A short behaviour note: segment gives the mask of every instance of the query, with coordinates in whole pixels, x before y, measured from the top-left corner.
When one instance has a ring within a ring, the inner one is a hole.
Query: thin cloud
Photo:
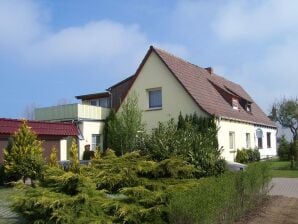
[[[46,28],[45,24],[48,18],[48,12],[35,2],[31,1],[11,0],[2,0],[0,3],[0,49],[2,50],[7,49],[12,50],[10,49],[16,50],[25,46],[40,37],[46,32]]]
[[[243,0],[239,1],[231,1],[226,5],[219,8],[215,19],[213,23],[213,30],[218,36],[224,40],[233,41],[251,41],[271,39],[275,36],[283,36],[287,32],[296,32],[298,25],[298,2],[295,0],[286,0],[282,1],[276,0],[264,0],[260,1]]]

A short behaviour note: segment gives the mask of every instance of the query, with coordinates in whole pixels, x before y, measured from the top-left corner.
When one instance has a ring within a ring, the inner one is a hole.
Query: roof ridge
[[[166,54],[177,59],[182,61],[186,63],[201,69],[206,70],[205,68],[198,66],[198,65],[184,59],[165,50],[154,46],[153,45],[149,46],[156,51],[156,50]]]
[[[54,124],[58,124],[71,125],[74,123],[64,122],[59,122],[43,121],[35,120],[31,120],[24,118],[16,119],[18,118],[1,118],[0,116],[0,121],[11,121],[20,122],[24,121],[32,123],[41,123]]]

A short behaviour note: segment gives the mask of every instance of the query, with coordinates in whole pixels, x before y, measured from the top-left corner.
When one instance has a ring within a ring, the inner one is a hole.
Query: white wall
[[[254,128],[255,130],[255,134],[257,129],[261,129],[263,133],[263,139],[262,137],[263,144],[263,148],[261,149],[259,149],[261,157],[262,158],[270,157],[278,155],[277,154],[276,139],[277,131],[276,129],[260,126],[255,126]],[[271,146],[269,149],[267,146],[267,132],[270,132],[271,134]],[[255,145],[257,148],[257,138],[256,134],[254,135],[255,141]]]
[[[207,116],[207,114],[201,110],[178,81],[171,73],[156,54],[152,52],[143,67],[128,94],[136,93],[139,99],[139,105],[143,112],[143,121],[146,121],[147,129],[150,130],[155,127],[157,127],[159,121],[164,122],[169,120],[172,118],[177,119],[179,115],[180,111],[184,114],[191,114],[195,112],[200,116]],[[162,88],[162,108],[157,110],[149,110],[149,102],[148,89],[153,89],[156,88]]]
[[[229,161],[234,161],[236,155],[235,150],[240,149],[246,148],[246,133],[250,133],[251,148],[257,148],[257,142],[256,131],[259,127],[263,132],[263,149],[259,149],[260,154],[262,159],[267,157],[267,156],[271,157],[276,155],[276,129],[266,127],[262,126],[257,126],[253,124],[245,123],[231,120],[221,119],[218,124],[219,125],[218,138],[219,146],[225,148],[222,154],[225,159]],[[235,132],[235,149],[230,149],[229,138],[229,132]],[[267,132],[271,132],[271,148],[267,148]]]
[[[222,120],[224,119],[220,120],[218,126],[219,126],[218,137],[219,146],[224,148],[224,150],[222,154],[224,158],[228,161],[234,161],[236,155],[235,151],[238,149],[246,148],[246,133],[250,133],[251,148],[255,148],[255,130],[254,125],[241,122],[238,122],[230,120]],[[234,149],[230,149],[229,134],[231,132],[235,132],[235,147]]]
[[[83,157],[84,150],[86,145],[90,144],[91,147],[92,143],[92,134],[100,134],[100,140],[101,144],[100,146],[102,149],[103,137],[102,133],[103,135],[104,122],[102,121],[82,121],[79,125],[79,127],[82,133],[83,137],[83,139],[79,141],[79,155],[81,160]]]

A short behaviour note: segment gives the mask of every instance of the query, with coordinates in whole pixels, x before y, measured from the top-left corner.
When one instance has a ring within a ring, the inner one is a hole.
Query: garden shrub
[[[184,191],[174,192],[171,196],[169,203],[169,219],[170,223],[230,223],[244,214],[244,212],[258,204],[266,195],[268,191],[268,184],[270,180],[268,164],[263,163],[259,163],[255,164],[250,164],[246,170],[242,172],[232,173],[229,172],[219,177],[213,177],[201,179],[198,185]]]
[[[222,174],[225,169],[225,162],[221,155],[222,149],[218,148],[217,133],[217,129],[214,117],[203,118],[199,118],[196,114],[188,115],[184,117],[180,113],[178,120],[178,124],[172,119],[165,123],[159,123],[159,126],[153,130],[151,135],[145,140],[146,146],[143,152],[148,155],[154,160],[159,161],[167,159],[173,156],[181,156],[186,161],[194,165],[197,169],[198,177],[202,177]]]
[[[197,184],[197,180],[193,178],[195,171],[194,167],[178,157],[159,162],[152,161],[146,156],[142,156],[137,152],[128,153],[121,157],[117,157],[113,151],[109,149],[96,159],[93,159],[91,165],[81,167],[80,173],[67,172],[56,167],[47,167],[45,174],[38,187],[27,189],[24,196],[20,196],[13,207],[32,223],[90,223],[94,222],[101,223],[168,223],[166,206],[168,202],[169,194],[175,191],[190,188]]]
[[[260,161],[260,153],[258,149],[247,149],[248,161],[249,162],[255,162]]]
[[[239,150],[238,148],[236,156],[236,162],[243,163],[247,163],[260,161],[260,153],[258,149],[245,149]]]
[[[150,160],[149,156],[143,156],[137,151],[128,153],[121,157],[117,157],[113,151],[109,149],[92,161],[91,165],[82,166],[79,173],[67,172],[56,167],[47,167],[39,186],[33,188],[26,186],[24,195],[19,197],[14,204],[15,210],[19,212],[31,223],[170,223],[196,223],[213,223],[219,220],[224,223],[237,217],[260,200],[266,192],[266,185],[268,180],[267,169],[260,164],[250,164],[245,172],[223,174],[218,177],[203,178],[199,180],[195,178],[197,170],[194,165],[187,163],[180,157],[176,156],[159,162]]]
[[[243,163],[248,163],[248,155],[246,151],[247,150],[241,150],[237,149],[236,160],[236,162]]]
[[[76,139],[73,138],[70,151],[70,164],[69,169],[71,172],[78,173],[80,172],[80,163],[79,159],[78,150],[77,146]]]

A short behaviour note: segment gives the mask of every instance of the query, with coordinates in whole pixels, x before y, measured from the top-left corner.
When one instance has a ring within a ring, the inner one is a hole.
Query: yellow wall
[[[201,110],[194,101],[170,72],[155,53],[153,51],[148,58],[135,82],[130,90],[128,95],[134,93],[136,93],[139,99],[139,105],[143,112],[143,121],[145,121],[147,129],[150,130],[155,127],[157,127],[159,121],[162,122],[167,121],[172,118],[177,119],[179,115],[180,111],[184,114],[190,114],[196,112],[200,116],[206,116],[206,113]],[[156,110],[149,110],[149,104],[148,89],[153,89],[156,88],[162,88],[162,109]]]

